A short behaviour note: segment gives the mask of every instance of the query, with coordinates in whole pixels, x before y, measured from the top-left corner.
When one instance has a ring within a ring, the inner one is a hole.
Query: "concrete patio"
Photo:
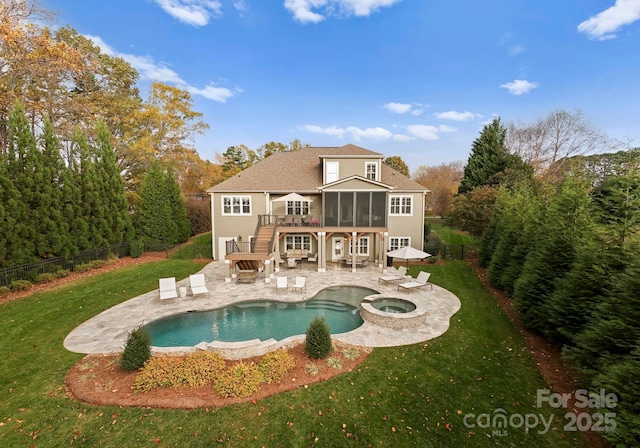
[[[80,353],[109,353],[121,351],[129,332],[134,328],[167,316],[194,310],[201,311],[218,308],[240,302],[252,300],[272,300],[284,302],[299,302],[310,298],[323,288],[346,285],[371,288],[386,296],[408,299],[426,311],[426,321],[417,328],[394,329],[380,326],[367,321],[355,330],[332,336],[338,340],[346,343],[368,347],[382,347],[406,345],[422,342],[442,335],[449,327],[450,318],[460,309],[460,301],[454,294],[436,285],[398,291],[397,282],[379,283],[378,278],[383,274],[378,267],[368,267],[355,272],[334,266],[326,272],[318,273],[314,264],[305,262],[297,269],[282,268],[276,275],[287,276],[291,285],[296,276],[306,276],[306,292],[276,291],[275,278],[265,279],[261,272],[253,284],[242,284],[225,281],[228,266],[222,261],[213,261],[199,272],[205,275],[209,295],[189,296],[160,301],[157,289],[110,308],[75,328],[64,340],[64,347],[70,351]],[[299,340],[304,340],[304,334],[277,341],[248,341],[236,343],[221,343],[205,344],[207,349],[217,349],[227,358],[240,358],[259,355]],[[165,348],[154,347],[154,351],[196,351],[197,347]],[[189,278],[177,282],[178,289],[188,286]]]

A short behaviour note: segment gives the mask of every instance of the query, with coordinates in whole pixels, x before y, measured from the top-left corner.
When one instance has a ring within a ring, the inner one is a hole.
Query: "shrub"
[[[80,264],[75,266],[74,271],[80,273],[86,272],[92,269],[89,263],[83,263],[85,264]]]
[[[316,359],[325,358],[332,350],[332,344],[330,330],[324,318],[320,316],[316,316],[307,329],[305,343],[305,351],[310,357]]]
[[[183,356],[160,356],[149,359],[135,379],[132,388],[134,392],[146,392],[155,388],[184,386],[189,387],[201,386],[214,380],[223,370],[226,362],[218,352],[203,351]]]
[[[332,368],[337,369],[341,369],[343,365],[343,364],[341,359],[336,357],[329,357],[327,360],[327,365]]]
[[[354,347],[347,347],[342,350],[342,354],[345,359],[350,360],[355,360],[360,354],[360,352],[358,348]]]
[[[305,369],[306,373],[313,376],[317,375],[320,371],[321,367],[313,363],[307,363],[305,367]]]
[[[192,198],[185,201],[185,204],[187,212],[187,216],[190,224],[191,235],[197,235],[211,231],[211,211],[210,200],[206,198],[202,200]]]
[[[263,381],[267,383],[279,383],[286,374],[289,371],[295,367],[295,361],[292,355],[283,349],[281,349],[264,355],[258,365],[258,369],[263,377]]]
[[[52,273],[43,273],[38,275],[36,279],[36,283],[45,283],[50,282],[58,278],[56,274]]]
[[[16,280],[11,283],[10,287],[12,291],[24,291],[29,290],[32,286],[33,285],[30,281],[26,280]]]
[[[136,258],[140,257],[144,252],[144,242],[141,240],[136,240],[130,243],[130,253],[131,257]]]
[[[67,276],[70,275],[70,270],[64,269],[59,269],[55,274],[57,278],[62,278]]]
[[[235,397],[247,397],[256,392],[263,381],[263,377],[256,365],[253,363],[247,364],[241,361],[227,370],[219,376],[215,383],[214,388],[219,395],[224,398]]]
[[[144,329],[137,327],[128,334],[121,360],[121,368],[130,371],[142,368],[146,362],[151,358],[151,342],[150,337]]]
[[[9,292],[10,292],[10,288],[6,286],[0,286],[0,296]]]

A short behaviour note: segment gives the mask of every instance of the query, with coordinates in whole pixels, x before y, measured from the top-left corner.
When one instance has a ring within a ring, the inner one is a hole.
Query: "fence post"
[[[464,244],[462,244],[461,247],[461,260],[464,260]]]

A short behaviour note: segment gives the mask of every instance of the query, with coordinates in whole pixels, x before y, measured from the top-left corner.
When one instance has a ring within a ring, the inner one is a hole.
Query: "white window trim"
[[[389,240],[389,251],[398,249],[402,247],[409,246],[411,246],[411,237],[400,236],[398,237],[390,237]],[[401,240],[406,240],[407,244],[401,246],[400,244]],[[395,243],[394,245],[394,241],[395,239]]]
[[[305,201],[286,201],[286,214],[299,215],[308,215],[310,209],[309,202]],[[301,212],[302,213],[289,213],[290,210],[294,210],[299,207]]]
[[[339,172],[339,162],[335,161],[326,161],[325,164],[325,184],[328,184],[336,181],[340,179]],[[335,179],[329,180],[329,166],[335,166],[336,168],[336,174],[335,172],[336,177]]]
[[[379,174],[378,163],[374,162],[366,162],[365,165],[365,170],[364,177],[371,180],[378,181]],[[368,170],[370,166],[374,166],[374,177],[375,178],[371,179],[368,177]]]
[[[393,195],[389,197],[389,216],[413,216],[414,202],[412,195]],[[403,203],[403,199],[407,199],[405,198],[409,198],[411,202],[411,211],[408,213],[402,213]],[[400,213],[393,213],[393,204],[392,206],[393,199],[399,199],[400,201],[399,208],[400,206]]]
[[[294,250],[298,249],[307,250],[311,250],[312,245],[311,240],[311,235],[289,234],[291,235],[285,235],[285,239],[284,244],[285,250]],[[295,242],[296,238],[300,238],[302,247],[298,248],[295,247],[296,243]],[[290,242],[291,244],[291,248],[289,248]]]
[[[249,195],[223,195],[221,198],[221,215],[226,216],[252,216],[252,211],[251,196]],[[238,213],[233,212],[233,204],[234,198],[239,198],[240,202],[240,212]],[[231,212],[225,212],[225,199],[230,198],[231,204]],[[249,212],[243,212],[243,200],[248,199]]]
[[[358,239],[356,243],[356,255],[359,256],[369,256],[370,241],[370,237],[364,236]],[[367,241],[366,248],[366,253],[362,253],[361,251],[361,247],[360,243],[363,239]],[[351,257],[352,253],[352,245],[349,245],[349,254]]]

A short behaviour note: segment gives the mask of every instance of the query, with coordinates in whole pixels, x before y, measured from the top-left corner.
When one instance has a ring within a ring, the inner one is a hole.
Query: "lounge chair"
[[[288,290],[288,278],[283,276],[276,276],[276,291],[283,289],[286,291]]]
[[[190,276],[190,287],[192,295],[204,294],[208,294],[209,292],[206,286],[205,278],[204,274],[195,274]]]
[[[296,277],[295,279],[295,283],[292,287],[292,291],[294,291],[297,289],[301,291],[301,293],[304,289],[306,292],[306,277]]]
[[[178,297],[178,292],[176,286],[176,281],[174,276],[170,278],[163,278],[159,279],[159,291],[161,300],[169,299]]]
[[[428,283],[428,280],[431,274],[423,271],[421,271],[416,279],[412,279],[411,281],[404,283],[398,284],[398,291],[401,287],[407,289],[411,289],[420,287],[425,286],[428,284],[430,285],[432,290],[432,284]]]
[[[379,277],[379,283],[384,282],[388,282],[395,281],[404,280],[407,273],[407,269],[405,266],[401,266],[397,269],[393,268],[390,274],[384,275]]]

